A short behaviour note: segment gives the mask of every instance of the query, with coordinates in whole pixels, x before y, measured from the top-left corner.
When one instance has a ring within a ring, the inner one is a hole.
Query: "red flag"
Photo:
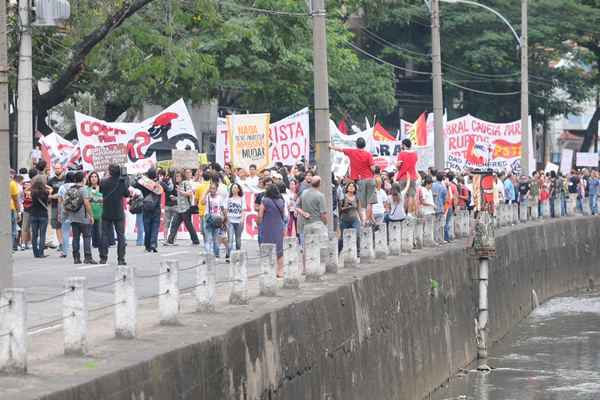
[[[427,125],[426,114],[424,111],[419,117],[412,127],[408,133],[408,136],[414,146],[420,147],[427,146]]]
[[[373,130],[373,138],[377,141],[395,141],[395,137],[388,132],[379,122],[376,122],[374,127]]]
[[[342,119],[338,124],[338,128],[340,132],[347,135],[348,133],[348,127],[344,119]]]

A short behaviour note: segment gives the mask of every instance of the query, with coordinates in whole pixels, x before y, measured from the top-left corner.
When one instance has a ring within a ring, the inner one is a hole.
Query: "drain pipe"
[[[496,255],[495,240],[495,228],[492,216],[487,211],[480,211],[478,217],[475,229],[475,235],[473,241],[473,249],[479,261],[479,288],[478,317],[476,321],[476,337],[479,363],[478,370],[483,371],[489,371],[490,369],[486,362],[488,355],[487,347],[488,337],[488,325],[489,321],[488,298],[489,266],[489,259]]]

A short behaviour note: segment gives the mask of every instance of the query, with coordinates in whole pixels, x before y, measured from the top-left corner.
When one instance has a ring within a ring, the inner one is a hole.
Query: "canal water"
[[[491,348],[488,364],[494,370],[484,374],[475,371],[478,364],[474,364],[452,379],[447,386],[442,387],[431,396],[431,400],[600,400],[600,293],[571,295],[552,299],[537,309],[525,320],[514,329],[512,333]]]

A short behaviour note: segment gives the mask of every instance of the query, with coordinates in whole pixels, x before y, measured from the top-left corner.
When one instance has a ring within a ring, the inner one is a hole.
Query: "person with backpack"
[[[35,258],[44,258],[48,256],[44,254],[46,233],[49,217],[49,196],[52,192],[53,188],[46,184],[46,177],[41,175],[38,179],[32,180],[31,191],[32,204],[29,210],[31,219],[32,241],[32,249]]]
[[[125,217],[123,205],[123,198],[129,197],[129,184],[127,175],[121,175],[121,169],[119,165],[112,163],[109,167],[109,176],[101,181],[100,186],[100,191],[103,195],[102,232],[102,243],[100,251],[100,263],[103,264],[107,263],[108,257],[108,247],[111,236],[116,230],[117,240],[117,257],[119,265],[127,265],[125,259],[126,242],[125,237]]]
[[[263,234],[262,243],[267,244],[274,244],[276,248],[277,265],[276,270],[277,277],[283,277],[283,243],[284,231],[285,203],[280,191],[275,183],[272,183],[265,188],[265,192],[258,212],[257,223],[262,226],[262,230]]]
[[[84,258],[83,263],[94,265],[98,263],[92,258],[91,242],[92,234],[92,226],[94,222],[94,218],[90,198],[89,188],[84,183],[84,175],[82,171],[72,172],[72,179],[73,183],[67,188],[62,198],[63,220],[70,221],[73,238],[72,247],[74,264],[82,264],[80,252],[80,240],[83,235],[83,248]]]
[[[156,169],[150,168],[146,174],[138,179],[134,187],[142,191],[143,199],[143,211],[144,231],[145,235],[144,240],[144,244],[146,252],[152,252],[157,253],[158,241],[158,236],[160,227],[161,213],[161,200],[163,192],[163,188],[158,180]]]
[[[68,218],[65,211],[64,206],[64,201],[65,195],[69,189],[73,184],[74,172],[68,172],[65,176],[65,183],[59,188],[57,197],[58,201],[58,210],[57,208],[58,215],[57,217],[63,234],[62,239],[62,245],[59,252],[61,258],[66,258],[68,254],[70,249],[71,231],[71,222]]]

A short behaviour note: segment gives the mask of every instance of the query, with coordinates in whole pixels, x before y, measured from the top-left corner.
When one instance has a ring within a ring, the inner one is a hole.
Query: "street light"
[[[521,38],[517,33],[513,27],[505,17],[493,8],[477,2],[469,0],[437,0],[443,2],[452,4],[461,3],[475,6],[486,9],[494,14],[502,20],[509,28],[517,41],[521,50],[521,131],[522,135],[521,142],[521,171],[526,174],[530,174],[529,157],[530,150],[529,146],[529,103],[528,72],[528,15],[528,0],[521,0],[522,8]],[[436,27],[436,24],[432,24],[432,29]],[[436,28],[439,29],[439,23]],[[439,61],[441,65],[441,56]],[[432,0],[432,2],[436,2],[436,0]]]

